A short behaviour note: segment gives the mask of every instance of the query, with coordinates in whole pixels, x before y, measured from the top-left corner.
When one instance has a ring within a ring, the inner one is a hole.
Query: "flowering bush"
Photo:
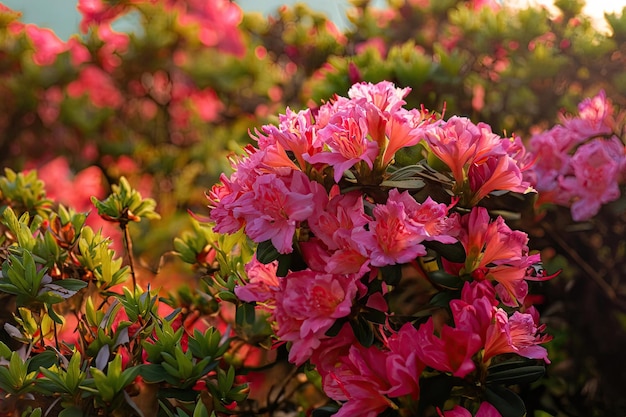
[[[536,380],[543,372],[542,363],[550,363],[543,343],[548,341],[536,310],[528,301],[528,281],[546,280],[539,255],[529,253],[527,234],[510,228],[502,216],[492,216],[480,202],[496,199],[504,193],[535,193],[523,176],[532,164],[519,139],[498,137],[487,125],[456,116],[445,121],[424,109],[404,109],[407,91],[388,82],[355,84],[346,97],[337,96],[317,109],[282,114],[278,126],[264,126],[255,136],[259,148],[247,147],[245,156],[233,161],[234,173],[212,189],[209,199],[216,232],[237,233],[241,228],[257,246],[255,258],[247,265],[248,278],[239,281],[233,292],[244,302],[253,304],[272,324],[278,342],[289,344],[289,360],[297,365],[310,363],[321,376],[324,393],[342,404],[335,416],[376,416],[390,409],[402,415],[415,415],[435,406],[440,415],[460,415],[462,409],[477,415],[525,415],[524,402],[504,386]],[[406,313],[393,305],[408,269],[420,279],[429,298]],[[404,148],[415,149],[426,158],[398,163],[396,157]]]
[[[559,2],[556,16],[541,9],[509,10],[489,1],[392,2],[382,10],[360,1],[349,11],[350,28],[341,32],[325,17],[302,5],[282,8],[269,18],[244,13],[231,1],[92,0],[79,2],[82,32],[62,41],[50,30],[19,22],[18,14],[0,5],[0,96],[0,148],[5,174],[0,180],[3,231],[0,255],[7,271],[33,264],[42,278],[30,274],[25,287],[12,271],[0,292],[2,367],[22,375],[14,350],[27,366],[25,375],[47,368],[20,386],[1,386],[0,414],[40,408],[49,414],[110,413],[177,415],[234,412],[242,415],[325,414],[337,409],[321,388],[343,404],[343,414],[360,405],[347,394],[375,389],[371,405],[388,403],[387,414],[419,412],[452,415],[493,412],[496,396],[520,403],[499,385],[508,386],[526,402],[527,415],[625,415],[622,345],[626,344],[623,178],[624,117],[612,103],[624,107],[625,13],[606,16],[611,33],[596,30],[577,2]],[[222,231],[242,230],[231,236],[218,235],[187,216],[204,209],[203,191],[230,169],[225,153],[232,151],[236,172],[213,191],[213,215]],[[118,355],[125,375],[104,400],[98,393],[104,384],[98,371],[117,373]],[[138,193],[155,199],[162,220],[147,220],[135,204]],[[504,354],[496,329],[534,337]],[[70,390],[44,381],[74,373],[77,366],[86,376]],[[385,101],[359,82],[394,81]],[[546,347],[553,364],[538,383],[513,385],[538,377]],[[115,22],[125,15],[135,20],[133,33],[116,32]],[[559,279],[546,286],[538,255],[551,273],[563,268]],[[247,380],[251,395],[244,401],[239,387],[227,395],[231,375],[235,387]],[[534,302],[554,339],[549,343],[533,312]],[[420,105],[470,117],[443,118],[421,109]],[[528,139],[526,152],[517,137],[502,139],[493,132],[513,131]],[[248,130],[264,125],[242,153]],[[530,362],[497,368],[517,355]],[[189,377],[181,382],[174,365],[181,363]],[[417,336],[423,349],[405,349]],[[504,378],[500,373],[527,374],[524,379]],[[215,343],[220,347],[213,353],[198,348]],[[397,364],[412,363],[406,376]],[[372,367],[388,356],[390,365]],[[550,129],[562,109],[561,123]],[[105,219],[93,206],[94,195]],[[451,401],[441,405],[450,387]]]

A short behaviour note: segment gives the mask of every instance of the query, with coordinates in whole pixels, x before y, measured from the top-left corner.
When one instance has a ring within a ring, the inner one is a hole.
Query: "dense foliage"
[[[543,380],[516,389],[531,415],[624,415],[622,346],[626,343],[624,288],[624,201],[622,197],[624,117],[618,110],[626,106],[626,13],[606,16],[612,33],[599,32],[581,12],[581,1],[559,1],[560,15],[552,17],[543,9],[508,10],[486,1],[391,1],[384,10],[374,8],[366,1],[356,1],[348,16],[352,26],[342,33],[325,17],[303,6],[283,7],[270,18],[244,13],[229,1],[80,1],[81,33],[61,42],[51,30],[20,22],[18,14],[3,7],[0,11],[0,157],[6,170],[0,181],[3,232],[0,331],[2,413],[41,408],[44,413],[109,413],[182,415],[236,412],[258,415],[311,409],[325,402],[314,372],[288,363],[284,347],[268,350],[272,329],[235,297],[234,288],[243,279],[254,248],[241,232],[229,237],[216,235],[204,223],[207,190],[233,168],[227,154],[250,155],[240,147],[268,133],[261,126],[280,124],[279,115],[310,108],[313,115],[358,82],[392,81],[398,88],[410,87],[405,105],[487,123],[495,134],[520,137],[538,158],[532,182],[539,192],[539,202],[493,197],[486,206],[495,213],[518,213],[506,222],[529,235],[529,250],[540,250],[548,274],[563,269],[558,279],[531,288],[542,296],[532,298],[555,339],[546,345],[552,361]],[[423,147],[408,147],[396,155],[395,161],[413,165],[425,156]],[[116,32],[114,22],[122,16],[133,18],[137,26],[132,33]],[[244,379],[252,394],[245,398]],[[596,120],[594,127],[579,121]]]

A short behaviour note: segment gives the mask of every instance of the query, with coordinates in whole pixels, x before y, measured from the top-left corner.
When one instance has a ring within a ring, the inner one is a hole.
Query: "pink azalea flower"
[[[289,357],[291,361],[299,365],[309,359],[315,349],[319,347],[322,339],[326,338],[325,333],[334,323],[339,318],[347,316],[351,312],[353,300],[357,292],[356,280],[355,276],[326,274],[308,270],[289,273],[281,282],[280,289],[276,296],[276,308],[274,314],[277,326],[277,334],[281,340],[292,342]]]
[[[451,373],[455,376],[463,378],[476,369],[471,357],[482,348],[482,344],[480,336],[472,332],[444,325],[438,338],[434,333],[434,323],[431,316],[428,321],[419,327],[417,342],[414,347],[419,358],[423,363],[437,370]]]
[[[574,196],[574,201],[572,205],[572,216],[575,221],[585,220],[597,214],[602,204],[615,200],[620,196],[619,181],[621,175],[621,168],[625,160],[624,145],[614,136],[611,140],[596,139],[579,147],[571,160],[574,175],[560,179],[560,185],[565,191]]]
[[[324,388],[327,395],[336,400],[346,401],[334,417],[350,417],[354,416],[375,417],[388,408],[393,404],[385,394],[390,388],[385,367],[387,354],[376,347],[365,348],[357,343],[350,347],[348,356],[343,358],[339,366],[330,372],[329,376],[325,378],[329,383]]]
[[[446,122],[432,125],[424,131],[426,141],[431,151],[449,167],[455,180],[459,184],[463,184],[470,164],[481,161],[488,154],[492,154],[500,148],[500,137],[492,133],[490,126],[484,123],[474,124],[467,118],[453,116]]]
[[[611,122],[612,124],[613,107],[611,102],[606,96],[604,90],[601,90],[595,97],[584,99],[578,106],[578,116],[573,118],[562,117],[563,126],[581,139],[585,139],[600,135],[606,135],[612,132]]]
[[[389,81],[383,81],[375,84],[363,82],[358,84],[354,84],[348,91],[348,97],[352,99],[365,99],[365,101],[371,103],[383,112],[393,113],[402,107],[406,103],[404,99],[410,91],[410,88],[399,88]]]
[[[497,190],[518,192],[523,193],[534,191],[528,182],[524,181],[520,170],[515,160],[507,155],[494,155],[487,158],[480,164],[472,164],[468,171],[468,177],[470,188],[473,194],[469,204],[472,206],[476,204],[490,193]]]
[[[362,161],[371,169],[379,151],[378,144],[368,138],[368,129],[364,108],[352,106],[335,112],[328,124],[317,131],[318,139],[322,141],[326,150],[304,158],[311,164],[325,163],[333,167],[335,183],[339,183],[345,171]]]
[[[279,126],[268,125],[261,128],[266,135],[273,137],[274,141],[279,143],[286,151],[291,151],[298,162],[301,170],[305,167],[304,155],[314,155],[322,150],[322,143],[318,140],[310,109],[303,110],[297,113],[287,108],[285,114],[279,116]],[[259,146],[263,149],[263,143],[259,141]]]
[[[545,326],[537,326],[532,315],[515,311],[510,318],[503,309],[498,309],[495,313],[493,324],[487,329],[483,361],[487,361],[495,355],[507,353],[515,353],[521,356],[533,359],[541,359],[550,364],[547,350],[539,344],[549,341],[551,337],[539,334]]]
[[[376,205],[374,212],[375,220],[369,223],[369,230],[356,230],[353,237],[360,242],[367,251],[364,255],[369,256],[371,265],[378,267],[382,266],[406,263],[426,254],[426,250],[422,243],[426,236],[415,230],[408,222],[408,216],[403,204],[389,199],[385,205]]]
[[[419,358],[415,348],[419,340],[419,335],[417,330],[411,323],[407,323],[396,333],[386,340],[386,345],[389,350],[386,361],[387,378],[391,386],[385,393],[392,398],[410,395],[413,400],[419,399],[420,390],[419,387],[419,378],[426,367]]]
[[[245,267],[248,280],[245,284],[235,287],[235,293],[240,300],[248,302],[255,302],[259,303],[272,302],[279,290],[280,285],[280,281],[276,274],[278,266],[277,260],[268,264],[262,264],[254,257]]]
[[[474,417],[502,417],[498,410],[494,406],[487,402],[482,402]],[[458,405],[450,410],[444,411],[437,409],[438,413],[440,417],[472,417],[471,412],[464,408]]]
[[[361,194],[357,192],[337,195],[331,198],[327,206],[322,210],[318,210],[313,213],[308,222],[310,228],[314,235],[320,239],[331,251],[339,248],[339,243],[336,236],[343,231],[351,231],[367,224],[370,219],[365,213]]]
[[[311,216],[316,206],[315,201],[315,194],[326,196],[325,192],[319,183],[311,183],[305,175],[299,171],[294,171],[290,177],[279,177],[274,174],[260,175],[253,184],[251,192],[243,194],[238,200],[238,207],[234,208],[234,217],[244,217],[246,234],[254,241],[259,243],[270,239],[280,253],[291,253],[293,249],[293,239],[297,224]]]
[[[474,207],[470,213],[461,218],[461,230],[459,238],[466,252],[466,259],[463,272],[471,274],[474,279],[489,279],[494,280],[504,287],[510,296],[503,299],[509,305],[517,305],[517,301],[523,301],[527,291],[527,285],[524,281],[527,277],[527,271],[529,267],[540,261],[539,255],[528,255],[528,237],[524,232],[511,230],[500,216],[492,222],[487,210],[482,207]]]

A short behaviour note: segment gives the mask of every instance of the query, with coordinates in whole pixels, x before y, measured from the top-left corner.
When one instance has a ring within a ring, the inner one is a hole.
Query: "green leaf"
[[[398,285],[402,277],[402,265],[395,264],[397,265],[391,265],[385,266],[380,269],[382,275],[382,279],[388,284],[394,286]]]
[[[503,417],[525,417],[526,413],[525,405],[521,398],[514,392],[502,386],[489,386],[486,390],[486,400],[496,408]]]
[[[256,255],[258,261],[264,264],[268,264],[278,259],[280,255],[278,251],[274,246],[271,241],[272,240],[268,240],[258,244],[257,248]]]
[[[454,383],[452,376],[442,374],[431,377],[423,378],[420,379],[420,401],[419,408],[423,411],[429,406],[431,406],[443,408],[444,403],[449,399]]]
[[[361,317],[357,317],[357,319],[349,322],[356,337],[360,344],[365,347],[369,347],[373,345],[374,341],[374,332],[371,324]]]
[[[431,281],[437,285],[446,289],[454,290],[458,290],[462,288],[465,282],[459,277],[455,275],[450,274],[442,270],[437,270],[428,273],[428,276]]]
[[[545,366],[541,365],[535,365],[534,361],[520,360],[514,360],[493,365],[488,368],[488,374],[485,382],[488,384],[499,384],[503,385],[522,384],[532,383],[542,377],[545,372]]]
[[[254,324],[256,315],[255,307],[254,304],[245,302],[237,306],[236,313],[236,323],[240,326],[247,324]]]
[[[339,411],[340,408],[341,407],[335,404],[330,404],[314,409],[311,415],[311,417],[329,417],[335,414]]]

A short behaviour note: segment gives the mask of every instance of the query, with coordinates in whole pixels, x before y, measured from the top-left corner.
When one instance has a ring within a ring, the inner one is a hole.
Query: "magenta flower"
[[[454,328],[447,325],[443,325],[438,338],[435,334],[433,318],[431,316],[428,321],[420,326],[414,347],[419,358],[423,363],[437,370],[445,372],[449,372],[456,376],[463,378],[471,372],[475,370],[475,365],[471,357],[482,348],[482,344],[480,336],[472,332],[458,328]]]
[[[348,356],[343,358],[339,365],[324,379],[328,381],[324,391],[332,398],[340,401],[346,401],[334,417],[350,417],[354,416],[375,417],[388,408],[394,405],[385,394],[391,387],[387,379],[386,364],[387,353],[375,347],[366,348],[358,344],[354,344],[350,347]]]
[[[385,392],[390,398],[394,398],[409,395],[414,400],[419,399],[420,390],[419,387],[419,378],[426,367],[419,358],[415,348],[419,340],[419,335],[417,329],[410,323],[406,323],[399,331],[386,340],[386,345],[389,350],[386,360],[385,366],[387,373],[387,378],[391,387]]]

